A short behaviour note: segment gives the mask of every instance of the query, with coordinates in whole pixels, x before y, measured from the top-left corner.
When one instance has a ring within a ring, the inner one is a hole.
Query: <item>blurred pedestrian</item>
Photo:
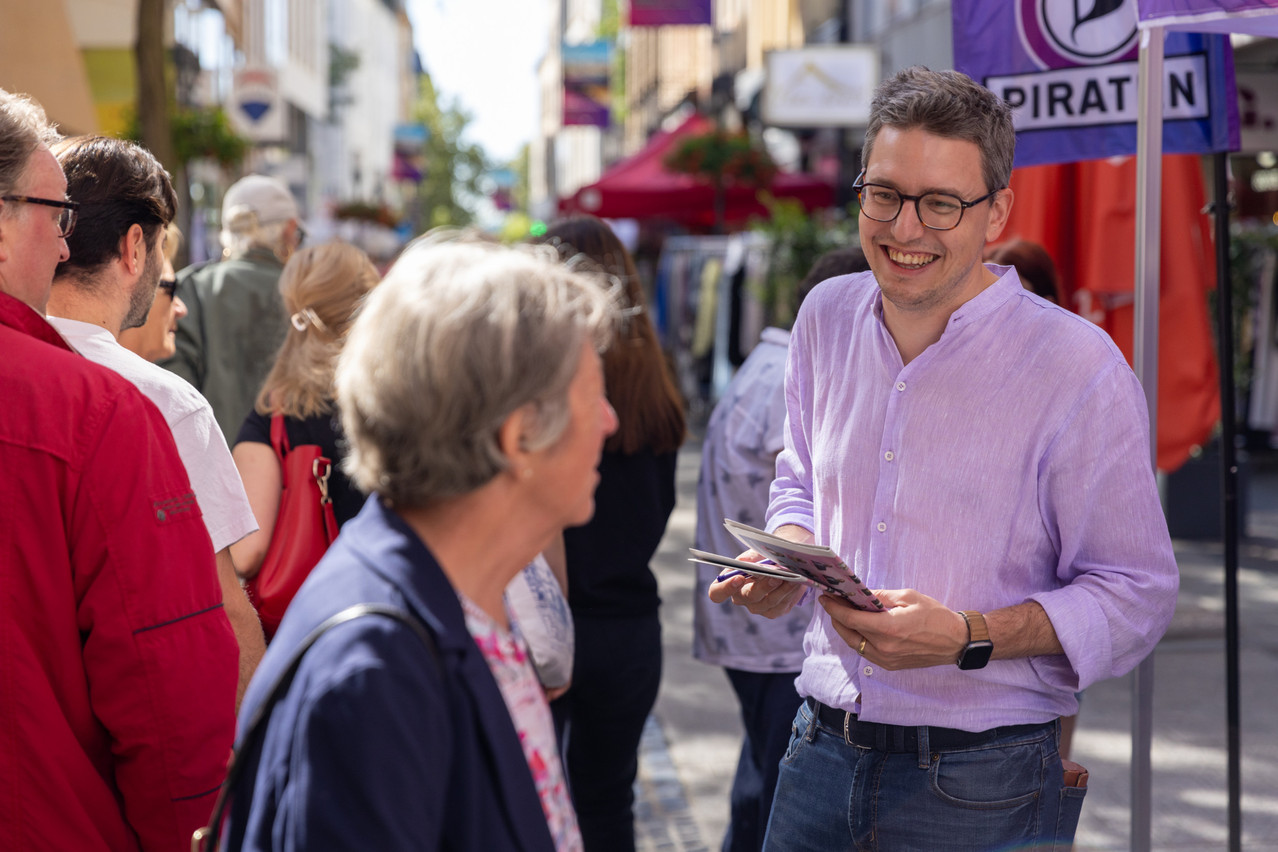
[[[657,582],[649,566],[675,503],[676,454],[686,432],[682,401],[670,375],[645,306],[641,283],[631,257],[606,223],[594,217],[577,217],[552,223],[541,241],[556,245],[565,261],[579,260],[606,273],[622,292],[624,304],[613,342],[603,356],[608,397],[621,424],[605,445],[595,497],[596,511],[589,523],[564,531],[569,590],[568,601],[575,625],[575,651],[572,687],[555,703],[567,722],[566,745],[568,775],[587,851],[619,852],[634,849],[633,787],[638,767],[638,748],[644,724],[656,699],[661,677],[662,655]]]
[[[68,194],[81,205],[76,230],[66,239],[71,256],[57,266],[49,306],[49,321],[82,355],[124,376],[160,409],[175,441],[212,544],[224,606],[239,645],[240,675],[236,696],[238,701],[265,649],[262,628],[239,583],[229,546],[257,529],[244,487],[207,402],[187,382],[125,349],[117,340],[122,329],[143,325],[156,298],[163,262],[165,230],[176,211],[177,200],[165,170],[149,151],[137,145],[108,137],[78,137],[57,142],[53,150],[68,179]]]
[[[562,772],[548,707],[524,644],[508,617],[502,594],[510,581],[560,529],[590,519],[601,448],[618,421],[605,397],[600,351],[611,330],[613,308],[602,288],[543,254],[494,244],[424,244],[410,247],[370,296],[355,323],[337,369],[337,403],[352,450],[348,464],[357,485],[372,493],[360,514],[346,526],[294,600],[246,698],[241,717],[246,725],[302,639],[329,617],[360,601],[392,605],[430,632],[439,651],[436,658],[403,621],[380,617],[357,618],[332,629],[311,646],[271,716],[261,748],[242,755],[248,785],[234,797],[228,831],[229,849],[574,850],[581,841]]]
[[[0,514],[0,584],[4,588],[0,638],[0,710],[5,736],[0,741],[0,843],[6,849],[170,850],[188,848],[192,831],[206,820],[225,769],[233,734],[237,650],[219,592],[211,544],[168,427],[157,410],[129,381],[75,353],[44,318],[56,265],[70,257],[65,240],[76,228],[78,205],[66,197],[67,181],[49,147],[57,137],[38,104],[0,89],[0,401],[0,460],[10,496]]]
[[[830,546],[875,590],[887,612],[865,612],[823,594],[804,639],[806,655],[796,687],[803,696],[778,781],[764,848],[782,850],[845,848],[868,844],[891,850],[1058,848],[1071,844],[1086,789],[1067,782],[1059,749],[1059,717],[1076,712],[1079,687],[1128,672],[1149,654],[1168,626],[1176,603],[1177,569],[1151,468],[1146,404],[1139,383],[1115,344],[1093,325],[1026,292],[1015,269],[983,265],[981,255],[1008,222],[1015,134],[1009,105],[963,73],[914,67],[888,78],[875,90],[857,183],[860,239],[873,271],[832,281],[810,294],[795,323],[786,375],[787,429],[766,523],[779,536]],[[779,581],[732,578],[713,584],[711,594],[773,617],[788,611],[804,589]]]
[[[122,329],[118,339],[121,345],[146,360],[154,363],[172,356],[176,350],[175,335],[178,321],[187,314],[186,306],[176,291],[177,283],[173,262],[182,238],[182,232],[175,223],[170,223],[165,230],[163,263],[157,293],[144,323],[136,328]]]
[[[277,286],[284,264],[305,239],[297,204],[286,185],[276,178],[250,174],[229,187],[223,199],[221,241],[225,252],[222,261],[188,267],[177,274],[188,313],[178,323],[175,355],[161,364],[188,381],[209,400],[226,441],[232,443],[246,415],[253,409],[256,396],[288,329],[287,317],[282,311]]]
[[[334,375],[338,359],[360,304],[381,279],[366,253],[349,243],[334,242],[301,249],[286,264],[277,286],[290,329],[257,396],[254,409],[245,417],[232,452],[257,520],[258,530],[240,541],[233,550],[237,568],[246,580],[257,576],[274,533],[282,494],[282,469],[271,442],[271,418],[281,416],[290,446],[317,445],[332,464],[328,485],[338,529],[358,513],[366,496],[352,484],[342,463],[347,453],[335,400]],[[273,633],[275,626],[268,618],[267,631]]]
[[[1036,242],[1017,238],[991,246],[985,254],[985,261],[1002,266],[1014,266],[1026,289],[1055,304],[1063,304],[1061,287],[1055,263],[1044,247]]]
[[[762,847],[779,766],[789,740],[791,722],[802,699],[794,687],[804,656],[802,639],[812,614],[812,601],[804,601],[784,617],[763,622],[738,606],[711,603],[707,593],[719,570],[698,563],[694,605],[693,656],[706,663],[723,666],[739,702],[744,736],[730,796],[730,820],[722,845],[723,852],[756,852]],[[763,526],[777,456],[783,447],[785,418],[784,375],[790,331],[768,326],[713,410],[704,435],[697,498],[696,548],[733,557],[741,550],[738,541],[724,528],[725,517],[754,526]],[[787,314],[794,316],[813,287],[828,279],[869,269],[861,248],[849,245],[823,253],[797,287]]]

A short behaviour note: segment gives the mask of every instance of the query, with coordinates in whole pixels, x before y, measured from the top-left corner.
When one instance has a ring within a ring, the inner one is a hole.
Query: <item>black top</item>
[[[604,451],[599,469],[601,478],[595,494],[595,515],[585,526],[564,530],[569,591],[568,602],[575,617],[655,614],[660,604],[656,579],[648,565],[658,546],[675,503],[676,452],[656,456],[650,449],[632,455]]]
[[[300,419],[285,417],[285,426],[290,445],[294,447],[305,444],[318,444],[324,455],[334,464],[329,482],[329,491],[333,504],[334,514],[339,528],[358,513],[366,498],[353,484],[342,469],[340,463],[345,457],[346,440],[340,426],[336,412]],[[236,442],[254,442],[270,445],[270,417],[253,410],[245,420],[239,431]]]

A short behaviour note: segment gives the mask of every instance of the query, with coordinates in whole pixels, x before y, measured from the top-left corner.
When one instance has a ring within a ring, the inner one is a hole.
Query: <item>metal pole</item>
[[[1156,467],[1157,429],[1161,199],[1162,97],[1163,88],[1164,28],[1152,27],[1140,33],[1138,97],[1139,103],[1137,154],[1138,159],[1136,201],[1134,369],[1145,391],[1149,411],[1151,464]],[[1151,845],[1151,763],[1154,663],[1152,654],[1137,666],[1133,679],[1132,713],[1131,852],[1149,852]]]
[[[1230,234],[1229,229],[1230,209],[1227,171],[1228,153],[1218,153],[1213,156],[1215,233],[1217,268],[1217,293],[1220,387],[1222,433],[1221,440],[1222,524],[1225,578],[1226,640],[1226,707],[1228,764],[1227,770],[1229,842],[1230,852],[1241,852],[1242,824],[1241,806],[1239,621],[1237,572],[1238,568],[1238,517],[1235,431],[1236,409],[1234,379],[1234,349],[1232,292],[1229,256]]]
[[[847,137],[851,128],[840,126],[835,128],[836,156],[838,165],[835,192],[835,205],[837,210],[846,213],[853,199],[853,193],[851,188],[859,169],[852,161],[852,148]],[[851,42],[851,0],[839,0],[839,44],[845,44]]]

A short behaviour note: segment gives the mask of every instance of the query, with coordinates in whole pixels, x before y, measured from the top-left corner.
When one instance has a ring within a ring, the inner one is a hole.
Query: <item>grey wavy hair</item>
[[[870,118],[862,149],[862,168],[867,168],[878,132],[885,126],[904,130],[918,128],[939,136],[972,142],[980,148],[986,190],[992,191],[1006,187],[1010,181],[1015,149],[1015,134],[1010,106],[993,92],[958,71],[933,71],[921,66],[912,66],[882,82],[876,90],[872,101]]]
[[[418,507],[475,490],[509,466],[497,442],[501,426],[513,412],[532,405],[531,429],[523,436],[523,448],[534,451],[555,445],[569,424],[568,389],[578,367],[582,343],[589,340],[600,353],[607,347],[617,311],[615,296],[590,276],[567,268],[547,247],[508,246],[430,234],[408,248],[366,302],[349,335],[337,367],[336,392],[342,422],[350,447],[345,469],[361,489],[376,492],[395,506]]]
[[[51,146],[59,140],[60,136],[55,127],[48,121],[45,111],[37,102],[22,94],[14,94],[0,88],[0,192],[8,193],[14,189],[28,165],[31,155],[42,145]]]

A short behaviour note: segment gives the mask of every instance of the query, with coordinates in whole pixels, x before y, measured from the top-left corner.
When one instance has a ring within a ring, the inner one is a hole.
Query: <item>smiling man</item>
[[[824,595],[804,638],[805,659],[795,687],[804,698],[779,776],[766,849],[878,848],[894,852],[1069,847],[1085,790],[1064,786],[1057,719],[1077,711],[1075,692],[1096,681],[1125,674],[1147,655],[1166,629],[1176,603],[1177,571],[1151,468],[1146,404],[1139,384],[1119,351],[1100,329],[1024,290],[1014,268],[983,265],[981,252],[1002,232],[1014,199],[1008,185],[1016,142],[1008,105],[960,73],[912,68],[884,82],[876,93],[862,155],[860,235],[872,272],[828,280],[808,297],[794,327],[786,373],[787,431],[768,510],[768,529],[795,540],[814,540],[839,552],[889,607],[887,613],[864,613]],[[803,590],[779,581],[736,577],[713,584],[710,595],[773,618],[791,609]]]

